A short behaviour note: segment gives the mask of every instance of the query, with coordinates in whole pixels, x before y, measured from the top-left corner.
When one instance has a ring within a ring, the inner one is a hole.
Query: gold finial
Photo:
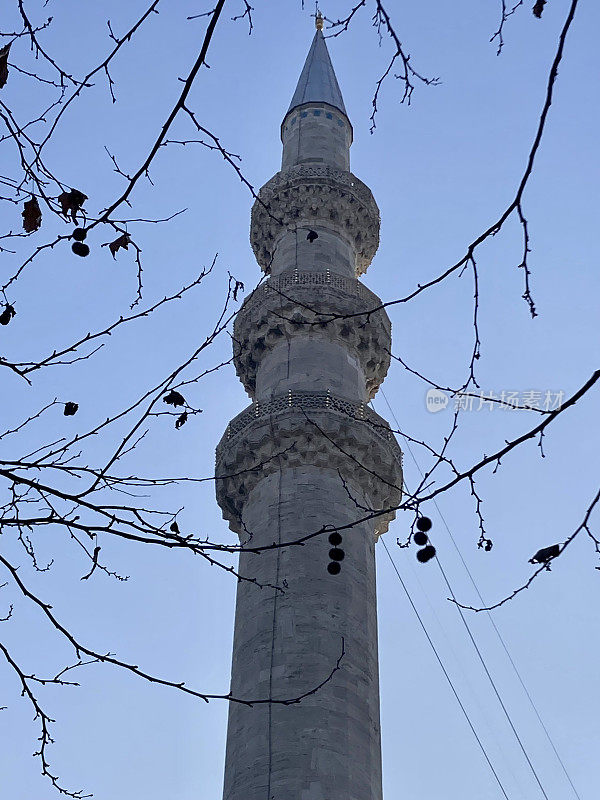
[[[315,25],[317,30],[323,30],[323,26],[324,22],[323,17],[320,11],[318,11],[315,20]]]

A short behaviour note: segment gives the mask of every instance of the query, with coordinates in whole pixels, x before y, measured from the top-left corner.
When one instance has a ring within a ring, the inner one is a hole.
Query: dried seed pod
[[[79,241],[75,241],[72,245],[71,249],[75,254],[79,256],[84,257],[88,256],[90,252],[90,249],[88,245],[84,243]]]
[[[436,553],[435,548],[431,545],[427,545],[417,552],[416,556],[418,561],[421,563],[425,563],[435,557]]]
[[[12,319],[16,314],[16,312],[14,308],[11,304],[7,303],[3,311],[0,315],[0,325],[5,326],[9,324]]]

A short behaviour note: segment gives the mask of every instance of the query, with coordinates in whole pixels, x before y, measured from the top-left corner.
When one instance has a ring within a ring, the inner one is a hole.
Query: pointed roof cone
[[[318,28],[314,37],[294,94],[286,115],[296,107],[309,103],[316,102],[325,103],[337,109],[347,116],[347,114],[342,96],[332,64],[322,30]]]

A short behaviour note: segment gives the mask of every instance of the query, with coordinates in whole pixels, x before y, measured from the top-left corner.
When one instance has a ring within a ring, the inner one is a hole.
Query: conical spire
[[[301,105],[314,102],[325,103],[337,109],[347,116],[342,96],[331,61],[321,28],[317,29],[287,113]]]

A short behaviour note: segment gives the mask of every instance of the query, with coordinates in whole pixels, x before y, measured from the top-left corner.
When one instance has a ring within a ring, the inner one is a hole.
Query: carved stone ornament
[[[288,394],[261,404],[254,404],[233,419],[217,447],[216,458],[216,488],[217,500],[231,529],[238,533],[242,533],[241,516],[246,498],[262,478],[283,468],[310,465],[340,472],[349,485],[359,487],[370,500],[372,511],[391,509],[375,517],[375,532],[378,536],[386,531],[401,500],[402,474],[402,452],[387,423],[366,405],[353,403],[323,392],[289,392]],[[357,507],[357,518],[367,513]]]
[[[277,239],[284,230],[290,230],[320,222],[338,233],[351,243],[356,253],[356,275],[365,273],[378,248],[380,222],[379,211],[370,189],[351,173],[328,166],[314,165],[298,165],[277,174],[262,187],[252,209],[250,239],[256,258],[263,271],[269,272]]]
[[[329,272],[303,272],[293,270],[271,278],[260,286],[246,299],[237,315],[234,327],[234,360],[236,372],[250,397],[254,396],[257,370],[262,358],[286,337],[296,335],[326,338],[333,342],[342,343],[358,358],[365,376],[368,399],[373,398],[386,375],[390,364],[391,326],[388,314],[382,309],[366,314],[381,305],[381,300],[357,280]]]

